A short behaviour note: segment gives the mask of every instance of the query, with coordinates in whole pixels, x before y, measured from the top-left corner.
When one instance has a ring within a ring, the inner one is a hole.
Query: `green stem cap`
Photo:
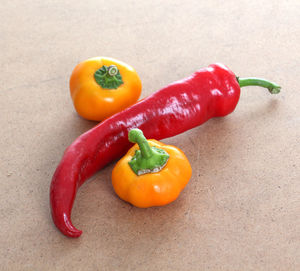
[[[240,87],[249,86],[260,86],[268,89],[271,94],[278,94],[280,91],[281,87],[275,83],[269,81],[264,79],[252,77],[245,78],[241,78],[237,77],[237,80],[240,86]]]
[[[140,149],[136,150],[135,154],[132,158],[128,163],[131,168],[138,176],[143,174],[150,173],[159,172],[166,164],[169,158],[169,154],[165,150],[155,147],[151,147],[140,129],[130,129],[128,136],[130,142],[138,144]]]
[[[117,67],[118,66],[112,65],[107,67],[107,66],[104,65],[94,73],[94,77],[97,83],[104,89],[116,89],[121,85],[124,83],[122,79],[122,77]]]

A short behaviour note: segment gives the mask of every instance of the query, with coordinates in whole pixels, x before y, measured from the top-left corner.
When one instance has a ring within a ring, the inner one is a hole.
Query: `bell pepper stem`
[[[275,83],[264,79],[252,77],[242,78],[237,77],[237,80],[240,86],[240,87],[251,86],[260,86],[268,89],[271,94],[278,94],[280,91],[281,87]]]
[[[132,170],[138,175],[149,173],[157,172],[161,170],[166,164],[169,157],[168,153],[162,149],[155,147],[151,147],[140,129],[130,129],[128,136],[129,141],[133,143],[138,143],[139,149],[128,163]]]
[[[111,65],[107,67],[107,66],[104,65],[94,73],[94,78],[98,85],[102,87],[104,89],[116,89],[121,85],[124,83],[122,79],[122,77],[117,66],[115,65]]]
[[[147,140],[140,129],[131,129],[129,133],[129,141],[133,143],[137,143],[138,144],[143,158],[149,158],[153,155],[153,151],[150,146]]]

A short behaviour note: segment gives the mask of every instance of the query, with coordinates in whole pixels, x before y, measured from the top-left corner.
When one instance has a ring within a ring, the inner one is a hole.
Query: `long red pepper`
[[[68,237],[79,237],[82,232],[73,226],[71,220],[71,211],[78,188],[97,171],[112,161],[125,154],[132,144],[128,140],[128,131],[133,128],[138,128],[142,130],[146,138],[161,139],[171,137],[202,124],[210,118],[224,116],[232,112],[235,108],[238,102],[240,94],[240,86],[257,85],[268,88],[271,93],[279,93],[280,86],[265,80],[254,78],[238,79],[230,69],[221,64],[214,64],[199,70],[189,77],[169,85],[127,109],[107,119],[77,138],[66,150],[53,176],[50,191],[50,201],[53,221],[59,230]]]

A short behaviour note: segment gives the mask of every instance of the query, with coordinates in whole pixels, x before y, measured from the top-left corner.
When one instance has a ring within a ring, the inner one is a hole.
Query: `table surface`
[[[300,270],[300,176],[299,172],[300,152],[299,76],[300,56],[300,4],[299,0],[281,1],[237,1],[203,0],[177,1],[101,1],[97,0],[75,1],[22,1],[5,1],[0,10],[0,60],[0,109],[0,147],[1,151],[0,164],[1,189],[0,194],[0,270],[262,270]],[[143,209],[138,209],[120,200],[114,193],[111,182],[112,163],[99,172],[81,187],[76,198],[72,214],[73,224],[84,231],[79,239],[66,238],[54,227],[49,210],[49,188],[52,176],[67,146],[81,134],[98,123],[81,119],[75,112],[69,93],[68,83],[71,71],[81,61],[94,56],[111,56],[132,65],[137,71],[143,83],[142,98],[164,86],[214,62],[224,63],[238,75],[263,77],[278,82],[282,87],[282,93],[273,96],[264,89],[256,87],[243,88],[238,106],[233,113],[224,118],[215,119],[175,137],[163,140],[184,150],[192,165],[193,173],[191,180],[178,199],[168,206]]]

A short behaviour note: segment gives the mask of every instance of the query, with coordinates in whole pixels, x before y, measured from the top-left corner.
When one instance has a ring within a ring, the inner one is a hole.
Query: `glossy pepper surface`
[[[280,88],[277,84],[255,78],[237,79],[235,75],[229,68],[222,64],[212,64],[206,68],[200,69],[190,76],[182,80],[173,83],[157,91],[151,95],[128,108],[110,117],[77,138],[66,150],[53,176],[50,189],[50,202],[53,221],[59,230],[64,234],[70,237],[77,237],[81,235],[82,231],[75,228],[71,221],[71,211],[78,188],[97,171],[109,163],[125,154],[132,145],[127,138],[129,130],[133,128],[140,128],[144,133],[145,137],[157,140],[174,136],[202,124],[210,118],[224,116],[232,112],[235,108],[238,102],[240,94],[239,82],[242,86],[253,85],[260,85],[269,89],[270,93],[278,93]]]
[[[166,145],[154,139],[147,140],[143,135],[141,130],[137,129],[132,129],[129,133],[129,140],[134,143],[137,142],[115,166],[112,172],[112,182],[114,190],[119,197],[137,207],[144,208],[155,206],[160,206],[165,205],[175,200],[186,185],[191,177],[192,171],[189,161],[183,152],[175,146]]]
[[[135,103],[138,99],[141,93],[142,86],[140,78],[134,68],[123,62],[111,58],[101,57],[96,57],[84,61],[78,64],[74,69],[70,78],[70,92],[75,109],[80,116],[89,120],[101,121]]]

